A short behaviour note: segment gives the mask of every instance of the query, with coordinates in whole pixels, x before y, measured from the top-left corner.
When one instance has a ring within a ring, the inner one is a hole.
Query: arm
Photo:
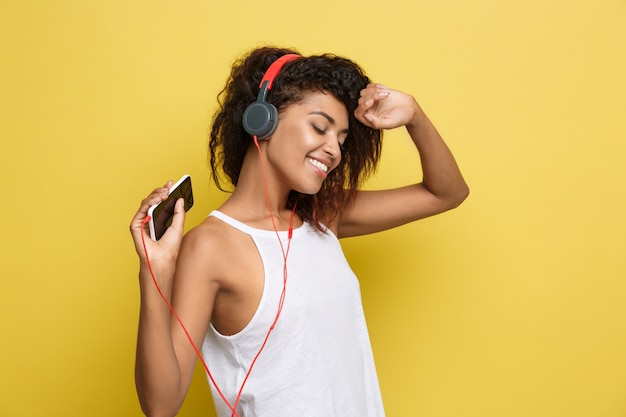
[[[149,416],[173,416],[179,410],[191,382],[196,361],[196,355],[179,324],[158,292],[148,267],[141,239],[143,233],[153,271],[164,295],[172,304],[186,326],[196,346],[200,346],[210,319],[215,290],[207,278],[206,262],[201,262],[202,257],[194,256],[202,247],[202,239],[190,232],[183,241],[184,211],[181,200],[177,203],[172,225],[158,242],[153,242],[149,237],[142,222],[149,206],[165,199],[170,182],[164,188],[155,190],[142,204],[131,224],[131,231],[140,260],[139,278],[141,299],[136,358],[135,378],[138,395],[144,413]]]
[[[467,197],[469,190],[452,154],[435,128],[413,97],[398,91],[389,89],[379,84],[371,84],[362,91],[359,106],[355,111],[356,118],[367,126],[377,129],[389,129],[405,126],[419,153],[422,167],[422,181],[405,187],[379,191],[360,191],[352,208],[341,215],[336,231],[341,238],[377,232],[395,227],[457,207]]]

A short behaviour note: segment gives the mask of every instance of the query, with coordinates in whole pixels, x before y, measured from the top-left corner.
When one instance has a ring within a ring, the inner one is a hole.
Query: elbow
[[[147,417],[173,417],[177,415],[180,409],[181,404],[177,405],[165,403],[162,401],[155,401],[155,398],[149,399],[144,397],[140,395],[139,400],[142,412]]]
[[[463,185],[459,191],[458,194],[455,207],[457,207],[467,199],[470,193],[470,191],[469,187],[467,183],[463,182]]]
[[[469,187],[464,181],[455,191],[455,192],[450,195],[448,199],[448,210],[454,209],[458,207],[466,200],[470,192]]]
[[[165,378],[153,376],[149,377],[142,371],[143,367],[137,366],[136,369],[135,382],[137,395],[142,412],[147,417],[173,417],[178,414],[183,403],[185,395],[171,383],[172,381]],[[166,381],[165,385],[158,383]]]
[[[173,417],[177,415],[177,411],[168,411],[161,408],[155,407],[151,407],[146,405],[142,405],[142,408],[141,406],[143,412],[146,417]]]

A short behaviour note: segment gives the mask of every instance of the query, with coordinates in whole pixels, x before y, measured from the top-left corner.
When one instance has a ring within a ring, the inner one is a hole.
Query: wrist
[[[175,270],[176,264],[176,260],[174,259],[171,260],[167,259],[150,259],[149,263],[145,258],[141,258],[139,267],[140,271],[145,273],[150,274],[150,267],[155,274],[173,274]]]
[[[160,281],[169,277],[173,277],[175,272],[175,262],[164,261],[160,260],[150,261],[150,265],[145,259],[141,259],[140,264],[139,270],[139,274],[140,278],[148,278],[151,282],[153,273]]]
[[[406,126],[407,129],[412,130],[417,129],[424,125],[428,120],[425,114],[415,99],[412,108],[412,114]]]

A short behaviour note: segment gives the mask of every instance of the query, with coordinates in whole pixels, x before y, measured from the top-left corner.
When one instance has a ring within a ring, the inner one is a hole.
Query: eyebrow
[[[335,125],[336,123],[335,119],[328,114],[322,111],[313,111],[308,114],[310,115],[319,115],[327,119],[331,125]],[[342,133],[347,133],[349,129],[345,129],[340,132]]]

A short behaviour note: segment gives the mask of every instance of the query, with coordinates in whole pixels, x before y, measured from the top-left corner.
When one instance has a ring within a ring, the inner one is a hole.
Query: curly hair
[[[278,109],[279,114],[290,105],[301,102],[309,92],[321,92],[332,95],[346,106],[349,119],[349,132],[343,147],[341,164],[327,176],[318,194],[306,195],[291,191],[286,207],[293,208],[294,201],[298,201],[296,211],[303,220],[312,222],[318,229],[323,230],[322,224],[327,224],[338,215],[341,210],[350,206],[353,202],[359,187],[377,168],[382,146],[382,136],[381,131],[370,128],[359,122],[354,116],[361,90],[371,81],[359,66],[350,60],[331,54],[324,54],[314,56],[302,57],[288,63],[281,69],[266,99]],[[244,129],[241,118],[247,106],[256,100],[260,81],[268,67],[283,54],[299,54],[294,50],[281,48],[263,47],[252,51],[234,64],[225,88],[218,95],[219,107],[214,116],[209,140],[209,161],[213,179],[220,190],[224,191],[222,174],[227,177],[231,185],[236,187],[247,150],[252,143],[250,136]]]

